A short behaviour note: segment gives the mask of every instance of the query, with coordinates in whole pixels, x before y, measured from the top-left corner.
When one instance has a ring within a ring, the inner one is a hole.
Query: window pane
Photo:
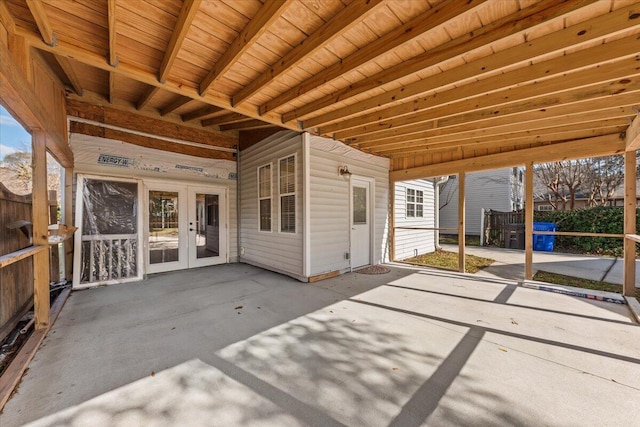
[[[422,204],[423,202],[423,191],[416,191],[416,202]]]
[[[178,261],[179,245],[179,231],[178,192],[149,191],[149,263],[152,264]]]
[[[367,189],[363,187],[353,187],[353,224],[367,224],[367,202],[366,197]]]
[[[259,197],[270,197],[271,193],[271,165],[265,165],[259,169]]]
[[[286,196],[281,196],[281,232],[290,232],[295,233],[295,195],[290,195]]]
[[[407,201],[408,203],[412,203],[415,202],[415,190],[411,189],[407,189]]]
[[[264,199],[260,201],[260,231],[271,231],[271,199]]]
[[[421,204],[417,204],[416,207],[416,217],[423,217],[423,205]]]
[[[295,156],[291,156],[280,160],[279,168],[280,178],[280,194],[284,194],[291,193],[295,192]]]
[[[219,213],[219,195],[204,194],[196,193],[196,255],[197,259],[204,258],[219,256],[219,238],[220,234]]]
[[[415,205],[413,204],[407,203],[407,211],[406,213],[407,217],[415,217]]]

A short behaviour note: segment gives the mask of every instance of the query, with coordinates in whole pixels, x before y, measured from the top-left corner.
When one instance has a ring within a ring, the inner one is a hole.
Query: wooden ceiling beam
[[[84,90],[76,73],[69,59],[62,57],[54,56],[57,62],[60,66],[67,78],[71,84],[74,90],[78,95],[83,96]]]
[[[8,32],[12,34],[16,32],[16,27],[15,20],[12,15],[8,8],[5,0],[0,0],[0,21],[8,31]]]
[[[636,104],[635,109],[636,115],[631,124],[625,131],[625,147],[626,151],[634,151],[640,149],[640,112],[638,111],[638,107]]]
[[[468,124],[466,123],[443,128],[429,122],[431,129],[414,133],[409,133],[382,139],[374,139],[363,141],[345,141],[350,145],[360,149],[368,149],[374,147],[381,149],[397,148],[409,146],[415,141],[441,142],[451,140],[469,139],[492,136],[505,135],[523,131],[533,131],[538,129],[555,128],[569,125],[580,124],[586,125],[604,120],[616,119],[628,117],[633,114],[630,106],[601,109],[594,111],[586,111],[586,105],[579,113],[564,114],[561,108],[547,116],[538,112],[526,113],[522,114],[517,117],[504,117],[500,120],[496,119]]]
[[[359,49],[351,55],[341,60],[324,70],[283,93],[259,107],[261,114],[268,112],[321,86],[341,76],[418,37],[449,20],[473,9],[485,2],[486,0],[456,0],[442,3],[430,9],[408,22],[392,30],[383,36],[369,44],[366,49]],[[557,2],[561,0],[553,0]]]
[[[461,36],[407,60],[397,65],[381,71],[371,76],[304,105],[284,113],[283,122],[301,119],[313,113],[331,105],[351,98],[362,93],[379,87],[438,64],[452,59],[460,55],[517,33],[525,31],[546,21],[563,15],[592,3],[597,0],[587,0],[571,2],[553,0],[539,2],[535,4],[482,27],[474,31]]]
[[[135,112],[131,109],[127,110],[120,107],[116,108],[112,106],[96,105],[70,98],[67,101],[67,115],[100,124],[110,125],[129,130],[133,132],[137,131],[149,134],[153,134],[163,137],[188,141],[208,145],[227,148],[232,148],[238,144],[237,140],[234,136],[181,124],[170,122]]]
[[[112,72],[109,72],[108,92],[107,97],[108,101],[110,104],[114,104],[115,100],[115,87],[116,73]]]
[[[618,118],[611,120],[605,120],[587,127],[582,124],[546,129],[538,129],[533,132],[527,131],[517,132],[500,136],[491,135],[486,137],[453,139],[442,142],[434,142],[430,140],[408,144],[404,147],[396,148],[382,148],[375,146],[370,148],[370,151],[378,155],[387,156],[405,156],[409,154],[416,155],[421,155],[431,152],[436,149],[449,149],[459,147],[470,148],[487,147],[482,145],[494,143],[496,147],[544,142],[556,142],[604,135],[622,132],[626,126],[627,120]]]
[[[556,52],[560,52],[568,48],[574,48],[621,32],[640,28],[640,21],[632,25],[628,14],[637,9],[637,5],[623,8],[616,11],[541,37],[525,44],[512,47],[441,73],[429,77],[353,104],[304,120],[304,128],[308,129],[329,123],[342,120],[347,117],[361,114],[373,109],[378,109],[382,106],[386,106],[392,115],[394,106],[403,101],[405,106],[410,105],[409,99],[417,98],[413,101],[419,103],[421,95],[452,86],[475,81],[478,77],[489,73],[494,74],[508,67],[520,64],[524,67],[536,58]],[[528,70],[523,71],[515,70],[511,75],[521,73],[526,81]],[[634,54],[636,51],[624,52],[623,55]],[[564,64],[565,68],[575,68],[570,65]],[[571,55],[580,55],[579,51]]]
[[[27,5],[36,23],[39,32],[44,42],[50,46],[54,46],[57,44],[56,37],[51,26],[43,4],[41,0],[26,0]]]
[[[237,61],[271,25],[275,21],[281,17],[282,11],[291,4],[294,0],[270,0],[264,2],[260,9],[253,18],[238,35],[219,59],[216,63],[213,68],[201,82],[199,86],[199,91],[200,95],[204,95],[215,82],[230,68],[234,65]]]
[[[239,122],[220,125],[220,131],[245,130],[257,129],[268,128],[274,127],[274,125],[269,123],[264,122],[255,119],[251,119],[251,120]]]
[[[147,87],[140,97],[136,104],[136,110],[140,110],[145,107],[158,92],[160,89],[159,87],[151,86],[147,86]]]
[[[598,45],[597,47],[532,65],[525,68],[516,70],[418,99],[413,101],[318,128],[322,134],[333,133],[339,139],[363,133],[364,126],[373,123],[381,123],[389,128],[418,123],[418,117],[433,119],[438,117],[436,111],[447,116],[470,110],[509,104],[523,100],[569,91],[575,88],[619,79],[623,80],[637,74],[638,61],[633,55],[617,62],[608,62],[608,58],[614,58],[619,53],[609,45]],[[631,49],[640,46],[640,41],[635,36],[628,39],[618,40]],[[598,57],[603,62],[597,62]]]
[[[282,74],[287,72],[306,58],[324,47],[325,45],[352,28],[373,11],[383,0],[354,0],[348,5],[301,42],[256,79],[246,85],[233,96],[232,104],[236,106],[250,98]]]
[[[294,124],[283,125],[280,115],[271,113],[260,116],[255,107],[247,106],[233,107],[228,96],[210,91],[204,96],[200,96],[197,90],[181,83],[169,80],[164,84],[158,82],[156,74],[126,63],[121,63],[116,67],[110,66],[101,55],[74,47],[65,43],[60,43],[55,47],[49,46],[33,33],[19,29],[18,34],[26,39],[32,47],[61,56],[77,60],[79,62],[92,67],[120,75],[139,82],[152,86],[160,87],[165,90],[174,94],[195,99],[207,104],[216,106],[254,118],[271,123],[277,126],[299,131],[301,130]]]
[[[201,122],[202,126],[224,125],[234,123],[245,121],[248,119],[245,115],[236,113],[231,113],[222,116],[206,119]]]
[[[404,143],[405,139],[420,138],[427,138],[431,136],[445,135],[460,128],[474,130],[513,125],[519,125],[542,120],[553,120],[558,116],[578,115],[583,116],[591,111],[598,114],[600,110],[632,106],[637,103],[640,92],[638,87],[613,96],[607,96],[607,93],[613,95],[613,92],[603,92],[603,88],[597,89],[591,88],[589,92],[579,89],[574,92],[564,94],[557,104],[553,105],[543,104],[539,102],[524,101],[507,109],[501,109],[498,115],[493,107],[471,111],[455,115],[422,122],[420,117],[416,117],[417,122],[413,125],[357,136],[345,140],[351,144],[365,147],[370,143],[375,142],[389,144]]]
[[[190,98],[182,96],[179,96],[172,101],[161,108],[160,111],[161,116],[164,116],[186,105],[194,100]]]
[[[116,13],[116,0],[108,0],[107,6],[108,8],[107,15],[108,13],[108,32],[109,42],[108,55],[107,60],[109,65],[116,67],[118,63],[118,58],[116,52],[116,26],[117,22]]]
[[[395,170],[389,173],[391,182],[403,181],[450,175],[459,172],[467,173],[523,165],[528,162],[541,163],[572,159],[620,154],[625,151],[625,142],[621,140],[619,133],[602,136],[546,145],[527,149],[518,150],[516,155],[512,152],[508,152],[423,166],[407,169]]]
[[[190,28],[193,20],[200,6],[201,0],[183,0],[182,7],[168,45],[159,69],[158,80],[163,83],[167,80],[174,62]]]
[[[201,108],[191,112],[183,114],[181,117],[184,122],[199,119],[213,114],[218,113],[225,111],[224,109],[218,107],[212,106],[207,106],[202,108]],[[247,116],[242,116],[245,117]]]

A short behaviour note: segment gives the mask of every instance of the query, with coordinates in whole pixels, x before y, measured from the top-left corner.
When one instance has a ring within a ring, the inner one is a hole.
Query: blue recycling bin
[[[538,251],[553,252],[554,246],[555,236],[551,235],[536,235],[534,231],[556,231],[556,224],[547,222],[533,222],[533,229],[534,232],[533,237],[533,250]]]

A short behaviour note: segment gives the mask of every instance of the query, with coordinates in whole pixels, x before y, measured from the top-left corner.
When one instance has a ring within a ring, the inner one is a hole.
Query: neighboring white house
[[[400,260],[435,251],[435,230],[422,230],[421,228],[435,228],[435,216],[434,201],[435,197],[434,180],[430,179],[401,182],[397,182],[395,186],[395,219],[394,223],[395,229],[395,259]]]
[[[505,168],[496,170],[472,173],[466,174],[465,199],[465,217],[466,227],[465,234],[472,235],[480,235],[483,221],[482,214],[483,210],[512,211],[522,209],[524,205],[524,173],[522,168]],[[447,183],[440,187],[440,227],[447,228],[456,228],[458,224],[458,177],[452,176]]]
[[[389,159],[363,153],[330,139],[287,131],[282,131],[242,151],[239,161],[240,211],[240,261],[283,273],[304,281],[326,274],[336,274],[366,265],[388,261],[388,239]]]

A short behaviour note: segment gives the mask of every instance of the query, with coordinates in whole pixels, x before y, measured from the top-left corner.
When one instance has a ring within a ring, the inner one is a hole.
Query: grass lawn
[[[458,256],[457,252],[452,252],[441,250],[437,250],[434,252],[403,260],[403,262],[418,265],[441,268],[458,271]],[[465,263],[466,271],[470,273],[475,273],[484,268],[492,264],[495,260],[490,259],[467,254],[465,258]]]
[[[611,283],[593,280],[578,278],[570,276],[542,271],[539,271],[534,275],[533,280],[554,284],[564,285],[587,289],[604,291],[621,294],[622,289],[622,285],[613,284]],[[640,290],[636,288],[636,297],[640,302]]]
[[[453,244],[458,245],[458,238],[457,234],[440,234],[439,244]],[[465,235],[465,246],[480,246],[480,236],[469,235]]]

